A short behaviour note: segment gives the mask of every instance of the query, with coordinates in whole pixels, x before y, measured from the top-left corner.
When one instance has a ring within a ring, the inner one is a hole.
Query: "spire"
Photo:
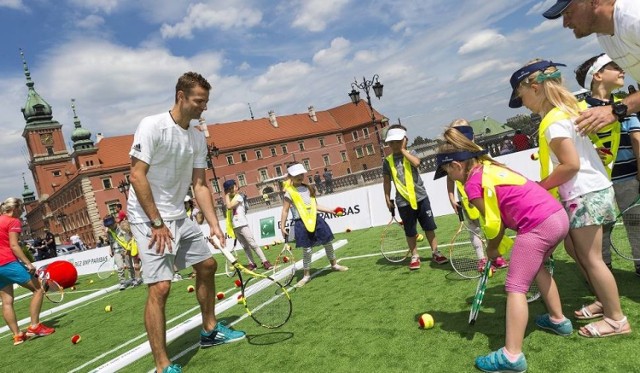
[[[34,90],[34,82],[32,81],[30,72],[22,49],[20,49],[21,58],[22,58],[24,72],[27,82],[26,84],[28,88],[28,97],[25,105],[21,110],[28,126],[34,122],[49,121],[53,118],[51,106]]]
[[[75,101],[74,97],[71,100],[71,107],[73,112],[75,129],[72,133],[71,138],[73,142],[73,147],[75,151],[94,148],[94,144],[91,138],[91,132],[81,126],[81,122],[77,115]]]
[[[23,200],[25,204],[27,204],[35,201],[35,197],[34,192],[30,190],[26,182],[25,175],[26,174],[22,173],[23,184],[24,190],[22,194]]]

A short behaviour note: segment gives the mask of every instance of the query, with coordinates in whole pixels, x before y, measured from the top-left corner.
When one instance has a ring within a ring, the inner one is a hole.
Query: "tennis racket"
[[[279,273],[286,273],[280,281],[282,285],[286,287],[290,285],[295,275],[296,270],[295,265],[295,261],[293,253],[289,244],[289,235],[285,235],[284,239],[285,241],[284,245],[281,251],[275,261],[273,271],[274,276]]]
[[[488,278],[490,274],[491,270],[491,261],[487,260],[484,266],[482,274],[479,279],[474,298],[471,306],[471,310],[469,316],[469,325],[474,325],[477,319],[483,300],[487,284]]]
[[[241,284],[241,298],[239,301],[243,304],[248,315],[261,326],[270,329],[278,328],[285,324],[290,318],[292,311],[292,304],[288,290],[272,278],[252,271],[242,266],[233,256],[230,252],[221,246],[219,239],[215,236],[211,238],[212,244],[220,250],[228,261],[232,264],[239,279]],[[243,274],[249,276],[248,280],[243,281]]]
[[[404,261],[410,254],[404,230],[402,223],[396,220],[395,215],[395,204],[392,200],[390,211],[391,215],[391,219],[383,231],[381,238],[380,244],[381,254],[390,262],[397,263]]]
[[[471,279],[479,277],[481,274],[482,265],[479,261],[484,258],[484,242],[482,238],[466,226],[462,206],[460,205],[457,210],[458,217],[460,222],[458,229],[452,238],[449,250],[450,254],[449,258],[452,266],[456,273],[465,278]]]
[[[97,276],[101,279],[107,279],[117,271],[117,267],[115,264],[113,257],[112,257],[102,263],[98,269],[97,274]]]
[[[231,262],[227,259],[225,263],[225,273],[229,278],[233,277],[235,273],[235,269],[233,266],[232,262]],[[237,249],[237,238],[236,238],[233,245],[232,252],[233,261],[237,261],[237,253],[236,255]]]
[[[64,297],[64,292],[63,287],[59,285],[56,281],[50,278],[50,274],[45,271],[41,271],[40,277],[41,285],[45,293],[46,298],[50,301],[54,303],[61,303]]]
[[[610,238],[611,246],[618,255],[625,259],[640,263],[640,247],[637,247],[640,242],[640,195],[630,206],[625,209],[617,216],[616,221],[612,229]],[[635,248],[632,246],[631,242],[634,242]]]
[[[541,294],[536,282],[534,278],[534,280],[531,284],[527,293],[527,302],[532,302],[540,298]],[[548,260],[546,260],[544,264],[547,269],[553,277],[555,263],[553,256],[550,256]]]

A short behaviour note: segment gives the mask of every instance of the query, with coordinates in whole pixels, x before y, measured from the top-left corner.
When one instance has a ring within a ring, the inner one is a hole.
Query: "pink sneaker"
[[[449,261],[445,256],[438,251],[434,251],[432,255],[432,260],[436,263],[440,265],[442,265],[448,263]]]
[[[495,268],[499,269],[502,269],[508,267],[508,263],[507,262],[502,256],[498,257],[494,260],[493,259],[492,264]]]
[[[257,268],[256,264],[252,263],[250,263],[245,267],[250,270],[255,270]]]
[[[416,258],[412,258],[412,259],[409,265],[409,269],[412,270],[417,270],[420,268],[421,262],[420,264],[420,260],[417,256]]]
[[[51,334],[55,332],[55,329],[46,326],[41,323],[37,324],[39,325],[33,326],[29,326],[26,332],[26,335],[30,337],[35,336],[46,336]]]

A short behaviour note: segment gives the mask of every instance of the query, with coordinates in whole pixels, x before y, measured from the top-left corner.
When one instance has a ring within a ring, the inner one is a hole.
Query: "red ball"
[[[217,299],[220,300],[224,298],[225,296],[226,295],[222,292],[218,292],[216,295]]]
[[[70,288],[76,283],[78,276],[77,270],[73,264],[67,261],[59,260],[49,263],[44,270],[46,275],[48,273],[50,278],[55,281],[64,288]]]
[[[71,339],[72,344],[76,344],[80,342],[81,340],[81,336],[77,334],[76,334],[72,336]]]
[[[289,261],[289,258],[286,256],[283,257],[283,262],[286,263],[290,262]]]
[[[242,284],[240,280],[238,278],[236,281],[235,279],[235,283],[234,281],[236,287],[240,287]]]

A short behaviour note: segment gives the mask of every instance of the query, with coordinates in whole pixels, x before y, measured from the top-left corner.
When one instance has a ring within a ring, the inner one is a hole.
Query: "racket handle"
[[[220,241],[217,236],[214,235],[214,236],[210,238],[211,243],[219,250],[222,252],[225,257],[229,262],[230,263],[234,264],[236,263],[236,259],[229,253],[227,249],[222,246]]]
[[[463,213],[464,206],[461,204],[463,203],[458,203],[457,212],[458,217],[460,222],[463,222],[464,220],[464,211]]]
[[[390,200],[390,205],[389,210],[393,217],[395,217],[395,204],[394,200]]]

